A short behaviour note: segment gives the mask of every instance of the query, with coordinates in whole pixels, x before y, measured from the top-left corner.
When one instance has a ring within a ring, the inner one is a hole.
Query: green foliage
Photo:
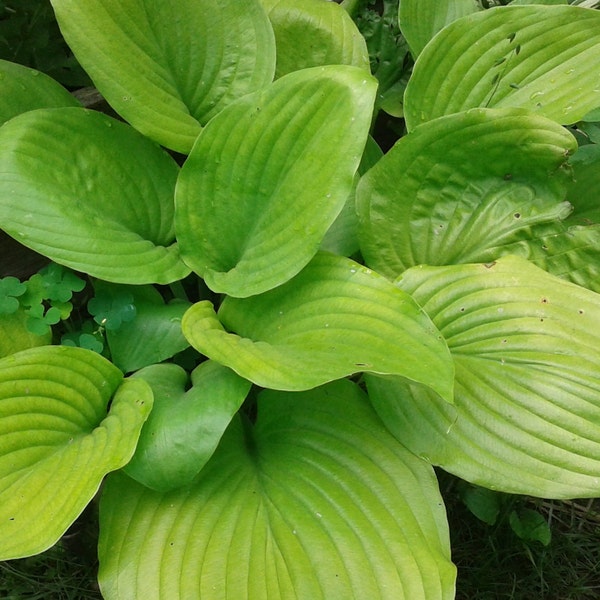
[[[551,2],[489,8],[470,1],[381,3],[280,0],[184,0],[174,13],[166,3],[147,0],[51,0],[59,25],[72,51],[121,120],[82,108],[53,80],[7,62],[0,69],[0,227],[16,240],[54,261],[27,281],[0,279],[0,553],[2,559],[36,554],[55,543],[101,487],[99,584],[106,599],[145,598],[193,599],[336,598],[451,600],[457,571],[451,562],[448,526],[432,466],[440,467],[463,478],[463,502],[488,524],[505,517],[525,545],[551,542],[544,515],[518,504],[507,510],[507,493],[560,498],[600,496],[600,276],[598,112],[600,105],[600,12]],[[381,110],[401,118],[385,156],[377,145]]]

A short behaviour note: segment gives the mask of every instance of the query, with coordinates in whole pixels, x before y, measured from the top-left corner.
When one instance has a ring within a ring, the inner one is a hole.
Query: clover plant
[[[62,34],[79,62],[121,119],[85,109],[62,87],[43,73],[0,61],[0,228],[53,263],[27,282],[5,277],[0,287],[0,559],[37,554],[54,544],[94,497],[100,497],[99,582],[105,599],[453,599],[456,571],[451,561],[449,531],[433,467],[490,490],[552,498],[600,497],[600,111],[600,11],[559,2],[522,2],[489,8],[473,0],[384,2],[383,17],[365,3],[316,0],[181,0],[51,0]],[[372,135],[385,112],[396,119],[396,142],[384,155]]]

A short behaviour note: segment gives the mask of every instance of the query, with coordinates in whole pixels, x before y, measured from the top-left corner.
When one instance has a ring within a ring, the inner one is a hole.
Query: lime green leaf
[[[176,9],[168,3],[147,0],[52,0],[61,31],[78,60],[91,77],[99,90],[117,112],[137,129],[166,147],[187,154],[204,124],[233,100],[266,85],[272,80],[275,66],[275,41],[267,16],[257,0],[179,0]]]
[[[551,273],[594,291],[600,292],[600,202],[600,147],[593,145],[580,147],[570,160],[570,168],[572,172],[567,190],[567,198],[575,208],[565,221],[537,225],[532,228],[529,236],[504,247],[504,253],[518,254]]]
[[[352,189],[353,181],[367,139],[375,93],[375,81],[361,69],[349,66],[326,66],[294,72],[278,80],[262,93],[251,95],[229,106],[207,125],[181,170],[176,189],[176,228],[183,258],[192,269],[203,277],[212,290],[239,297],[261,293],[285,282],[303,268],[317,251],[326,231],[341,211]]]
[[[412,455],[392,438],[370,408],[364,393],[347,379],[304,393],[262,392],[258,399],[258,420],[255,427],[236,418],[226,432],[215,454],[191,486],[168,493],[157,493],[118,473],[110,475],[101,498],[100,574],[99,579],[103,595],[108,600],[121,598],[238,600],[242,598],[295,598],[321,600],[356,598],[386,600],[449,600],[453,598],[455,570],[450,562],[447,524],[432,468]]]
[[[600,332],[600,295],[552,276],[518,257],[505,257],[494,263],[443,267],[416,267],[406,272],[398,284],[421,304],[445,337],[455,362],[456,374],[454,406],[444,402],[424,388],[396,381],[368,377],[369,394],[380,415],[399,440],[418,455],[462,478],[482,486],[509,492],[552,498],[597,496],[600,482]]]
[[[79,108],[57,108],[31,111],[16,117],[0,128],[0,227],[20,242],[59,263],[102,279],[125,283],[167,283],[184,277],[189,271],[181,261],[174,240],[173,217],[174,208],[173,197],[178,168],[174,160],[158,147],[126,125],[100,113]]]
[[[181,319],[191,303],[178,300],[166,304],[157,290],[150,286],[128,286],[124,288],[130,293],[135,309],[135,318],[120,325],[119,329],[111,330],[107,329],[106,336],[111,352],[112,361],[124,372],[130,372],[165,360],[190,347],[181,330]]]
[[[79,102],[65,89],[50,77],[39,71],[8,61],[0,60],[0,125],[23,112],[40,108],[50,108],[72,106],[80,106]]]
[[[138,371],[135,375],[150,384],[154,394],[154,406],[149,418],[142,430],[135,455],[124,469],[128,475],[151,489],[161,492],[167,491],[191,484],[213,454],[224,432],[241,405],[252,385],[229,369],[211,361],[206,361],[196,368],[192,374],[193,386],[188,389],[188,376],[182,368],[172,364],[153,365]]]
[[[148,385],[141,381],[129,381],[122,384],[122,375],[118,369],[97,354],[83,349],[60,346],[46,346],[23,351],[0,360],[0,524],[0,556],[2,560],[21,557],[41,552],[55,543],[81,512],[97,491],[106,473],[122,467],[132,456],[140,429],[152,406],[152,395]],[[111,408],[107,415],[107,406],[112,397]]]
[[[455,21],[440,32],[417,59],[405,96],[405,115],[407,127],[411,130],[421,123],[440,116],[463,111],[475,107],[522,107],[563,124],[574,123],[600,104],[600,11],[573,6],[506,6],[479,12]]]
[[[50,344],[53,336],[48,328],[41,336],[32,333],[27,327],[28,316],[22,308],[13,313],[0,315],[0,358],[31,348]]]
[[[575,209],[572,219],[577,225],[587,225],[600,224],[600,145],[587,145],[579,148],[569,161],[574,172],[567,191],[567,199],[574,205]]]
[[[572,207],[563,201],[571,175],[566,166],[567,155],[577,149],[576,141],[566,129],[547,119],[516,109],[473,109],[466,112],[439,118],[424,124],[403,138],[361,179],[357,191],[357,205],[361,251],[368,266],[393,279],[409,267],[421,264],[436,265],[493,260],[505,252],[504,246],[531,237],[532,225],[567,217]]]
[[[320,245],[320,250],[326,251],[350,257],[359,253],[358,228],[358,220],[356,212],[356,204],[355,189],[361,176],[367,171],[383,156],[383,152],[374,139],[369,135],[351,194],[346,201],[342,210],[327,232]]]
[[[429,385],[448,401],[452,400],[452,364],[443,340],[428,318],[412,298],[379,275],[344,257],[320,252],[302,272],[289,282],[265,294],[245,299],[226,298],[220,307],[218,319],[209,301],[196,303],[184,316],[182,324],[184,334],[195,348],[207,356],[231,368],[242,376],[263,387],[286,390],[304,390],[358,372],[364,371],[398,375]]]
[[[337,4],[320,0],[280,0],[268,14],[274,31],[276,42],[276,78],[301,69],[319,66],[343,64],[357,66],[369,72],[369,59],[365,41],[347,12]]]
[[[400,28],[409,45],[413,56],[417,57],[435,34],[449,24],[462,17],[476,12],[481,9],[476,0],[401,0],[399,8],[399,18]]]

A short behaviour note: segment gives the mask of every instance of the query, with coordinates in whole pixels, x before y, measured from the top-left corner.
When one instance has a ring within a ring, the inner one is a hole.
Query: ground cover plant
[[[54,545],[99,491],[99,584],[104,598],[454,598],[456,569],[451,560],[448,525],[434,466],[485,489],[551,499],[600,496],[599,205],[600,12],[555,1],[491,7],[465,1],[384,3],[382,17],[359,2],[330,3],[323,0],[180,2],[176,15],[167,3],[144,0],[52,0],[62,35],[91,79],[122,120],[82,108],[70,93],[46,75],[7,61],[0,63],[0,228],[52,263],[26,280],[5,276],[0,284],[0,560],[32,556]],[[382,121],[402,128],[384,155],[373,136]],[[532,534],[522,513],[515,511],[510,525],[524,538]]]

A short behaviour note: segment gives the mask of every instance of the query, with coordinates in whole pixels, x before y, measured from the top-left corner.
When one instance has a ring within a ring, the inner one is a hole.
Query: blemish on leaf
[[[484,263],[484,267],[487,269],[491,269],[492,268],[497,264],[495,260],[494,262],[488,263]]]
[[[517,220],[521,218],[521,213],[517,212],[515,212],[513,216]]]

